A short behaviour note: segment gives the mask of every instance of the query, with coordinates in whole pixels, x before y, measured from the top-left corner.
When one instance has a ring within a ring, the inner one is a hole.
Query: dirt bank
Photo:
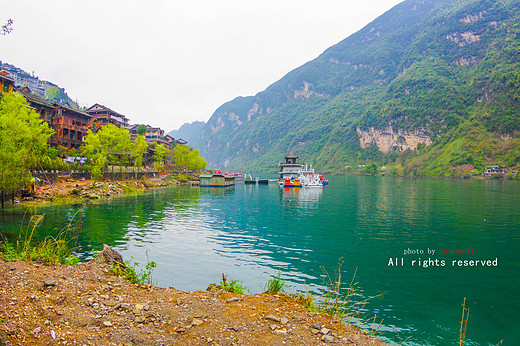
[[[111,275],[106,264],[92,262],[76,266],[48,265],[26,262],[0,262],[0,345],[42,344],[119,345],[315,345],[327,343],[342,345],[386,345],[381,341],[339,321],[327,315],[310,312],[295,299],[284,295],[270,295],[266,294],[242,295],[213,290],[188,293],[171,288],[161,288],[132,283],[122,278]]]
[[[130,193],[141,192],[148,188],[161,187],[180,184],[179,182],[171,178],[171,174],[159,174],[153,178],[142,180],[125,180],[117,181],[103,180],[95,183],[90,180],[82,180],[68,179],[56,182],[51,185],[45,184],[41,184],[41,186],[36,186],[33,192],[29,195],[14,201],[17,203],[23,203],[28,204],[35,203],[58,202],[73,202],[81,200],[92,200],[110,197]]]

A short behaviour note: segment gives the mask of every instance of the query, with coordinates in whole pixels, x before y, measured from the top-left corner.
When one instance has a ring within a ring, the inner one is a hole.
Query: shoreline
[[[157,287],[141,284],[133,284],[127,280],[109,273],[109,265],[95,260],[75,266],[54,264],[48,265],[24,261],[6,262],[0,259],[0,278],[3,282],[0,293],[0,343],[5,345],[54,343],[61,344],[125,344],[161,345],[182,344],[207,345],[233,345],[244,344],[263,345],[276,344],[299,345],[318,345],[326,343],[348,345],[387,345],[371,335],[326,314],[308,311],[298,299],[282,294],[239,294],[222,291],[214,287],[207,291],[184,292],[171,287]]]

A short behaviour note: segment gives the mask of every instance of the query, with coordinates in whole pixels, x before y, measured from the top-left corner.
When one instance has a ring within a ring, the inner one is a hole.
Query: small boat
[[[257,180],[252,178],[250,174],[246,174],[245,176],[244,183],[247,184],[256,184],[257,182]]]

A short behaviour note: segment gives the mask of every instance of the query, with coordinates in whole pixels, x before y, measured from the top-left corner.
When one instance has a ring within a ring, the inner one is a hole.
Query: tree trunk
[[[3,210],[4,207],[4,193],[2,190],[0,194],[1,206]]]

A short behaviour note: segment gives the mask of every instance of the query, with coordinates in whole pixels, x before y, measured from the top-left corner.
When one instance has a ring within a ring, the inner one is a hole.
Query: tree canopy
[[[40,119],[39,114],[29,107],[25,98],[21,95],[17,93],[9,93],[1,96],[0,105],[0,190],[3,196],[4,193],[12,193],[25,184],[31,179],[30,169],[36,167],[40,156],[45,152],[48,146],[47,143],[54,131],[50,129],[47,123]]]

